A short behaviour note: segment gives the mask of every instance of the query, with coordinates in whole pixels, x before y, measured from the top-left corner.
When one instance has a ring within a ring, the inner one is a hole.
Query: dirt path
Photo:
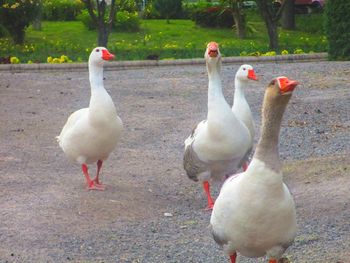
[[[87,72],[0,73],[0,172],[0,262],[143,262],[227,262],[227,259],[213,241],[207,228],[210,214],[202,210],[205,205],[205,198],[199,185],[187,179],[182,168],[183,141],[188,135],[193,125],[206,116],[207,80],[204,64],[201,66],[156,67],[105,72],[105,85],[116,103],[119,114],[124,121],[125,131],[121,142],[102,169],[102,180],[109,188],[104,192],[89,192],[83,189],[84,180],[79,166],[68,161],[54,139],[72,111],[89,105],[89,89]],[[284,74],[303,83],[297,89],[285,114],[281,133],[280,152],[285,164],[285,180],[294,195],[297,206],[299,232],[295,243],[285,254],[294,262],[348,263],[350,255],[350,181],[349,177],[350,165],[350,62],[316,62],[312,63],[272,64],[253,64],[260,78],[259,83],[253,83],[246,93],[258,128],[260,124],[260,109],[265,85],[274,77]],[[240,65],[223,65],[223,82],[228,102],[232,102],[234,73]],[[238,262],[264,262],[259,260],[240,257]],[[163,213],[171,213],[173,217],[166,217]],[[220,188],[217,184],[215,196]]]

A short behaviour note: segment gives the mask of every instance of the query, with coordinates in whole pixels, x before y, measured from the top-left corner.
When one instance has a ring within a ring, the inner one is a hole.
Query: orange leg
[[[231,263],[235,263],[236,261],[237,253],[235,253],[230,256]]]
[[[245,171],[246,171],[248,167],[248,162],[243,162],[242,167],[244,172]]]
[[[101,184],[99,181],[99,176],[100,170],[102,166],[102,163],[104,163],[100,160],[98,160],[97,165],[97,170],[96,177],[92,180],[97,184]]]
[[[84,175],[86,179],[87,185],[88,190],[105,190],[103,189],[105,188],[100,185],[95,183],[95,180],[91,180],[91,179],[88,172],[88,168],[86,164],[82,164],[82,170]]]
[[[211,196],[210,191],[210,186],[208,181],[204,181],[203,183],[203,187],[206,193],[207,197],[208,204],[206,208],[206,210],[212,210],[214,205],[214,202]]]
[[[275,259],[269,259],[269,263],[277,263],[279,262]]]

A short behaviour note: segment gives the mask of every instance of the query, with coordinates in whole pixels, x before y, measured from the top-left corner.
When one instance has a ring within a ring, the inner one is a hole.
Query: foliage
[[[150,1],[148,1],[146,5],[144,11],[143,9],[142,17],[145,19],[157,19],[161,18],[161,16],[157,10],[155,8],[152,2]]]
[[[327,35],[329,43],[328,51],[330,59],[339,60],[346,60],[350,59],[350,47],[349,43],[350,35],[350,1],[336,0],[327,1],[326,8],[326,16],[325,23]]]
[[[43,0],[42,3],[43,8],[42,10],[43,20],[56,21],[69,21],[76,20],[77,15],[81,12],[84,7],[84,5],[81,0]]]
[[[259,15],[249,12],[250,23],[257,31],[247,39],[241,40],[233,35],[231,29],[202,28],[195,25],[194,21],[186,20],[175,20],[170,24],[163,23],[159,20],[142,20],[140,31],[131,33],[125,32],[111,33],[109,40],[109,49],[116,54],[117,60],[142,60],[152,56],[161,59],[202,58],[207,43],[214,40],[219,43],[223,56],[237,56],[241,53],[247,55],[254,54],[264,54],[272,50],[268,47],[268,38],[266,34],[266,28]],[[5,64],[9,56],[17,56],[23,64],[29,61],[47,63],[47,57],[59,58],[63,54],[67,55],[73,62],[87,61],[90,52],[96,45],[96,31],[88,31],[80,21],[64,22],[49,22],[43,21],[43,31],[36,31],[29,27],[26,33],[26,42],[24,46],[12,45],[8,38],[0,38],[0,64],[3,57]],[[306,53],[312,52],[325,52],[327,48],[327,38],[321,34],[307,33],[300,31],[303,27],[301,23],[299,31],[290,31],[279,29],[280,46],[284,53],[292,54],[301,50]],[[311,23],[315,16],[309,15],[310,20],[305,22]]]
[[[39,11],[39,0],[0,0],[0,22],[7,30],[16,44],[21,44],[24,42],[25,32],[25,28],[29,26],[29,25],[35,18]]]
[[[200,8],[194,11],[193,10],[192,18],[196,23],[198,25],[206,27],[222,27],[231,28],[234,24],[233,15],[232,17],[232,12],[229,8],[225,8],[218,6],[214,6],[210,7]]]
[[[182,14],[182,0],[154,0],[154,6],[161,16],[161,18],[166,18],[167,20],[171,18],[181,18]]]
[[[141,25],[140,19],[137,13],[138,12],[119,11],[116,15],[115,23],[114,23],[113,27],[116,31],[123,32],[136,32],[140,30],[140,23]]]
[[[87,29],[90,30],[96,30],[96,24],[94,23],[87,10],[83,10],[77,17],[77,20],[82,22]]]
[[[324,32],[324,14],[322,13],[314,13],[310,14],[306,14],[308,15],[302,14],[296,15],[296,25],[297,29],[310,33],[323,34]],[[310,16],[312,16],[312,19],[310,19]]]
[[[120,11],[116,13],[116,17],[113,24],[112,29],[113,29],[119,32],[135,32],[140,30],[140,25],[141,23],[137,13],[136,12]],[[81,14],[79,15],[78,16],[78,20],[82,22],[88,29],[89,30],[94,30],[96,29],[96,25],[92,20],[87,10],[83,10]],[[104,18],[107,19],[107,16]]]
[[[138,5],[140,1],[128,0],[116,0],[116,2],[117,10],[126,11],[132,13],[138,10]]]

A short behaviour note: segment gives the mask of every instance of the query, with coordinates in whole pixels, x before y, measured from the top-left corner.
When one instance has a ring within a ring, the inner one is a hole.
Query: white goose
[[[103,161],[106,160],[115,147],[120,138],[123,126],[121,119],[118,117],[115,106],[110,96],[105,89],[103,83],[103,66],[104,62],[113,59],[114,55],[109,52],[105,47],[96,47],[91,53],[89,57],[89,77],[91,88],[91,95],[89,107],[78,110],[71,114],[57,139],[60,146],[68,158],[81,164],[83,173],[86,179],[88,189],[93,190],[104,190],[105,186],[100,183],[99,178],[99,174]],[[87,164],[97,162],[97,173],[94,179],[90,179]]]
[[[209,186],[209,179],[215,179],[220,180],[226,175],[231,174],[237,170],[242,163],[253,142],[248,128],[233,113],[222,92],[222,86],[220,73],[221,65],[221,56],[218,44],[214,42],[210,42],[207,46],[205,57],[209,81],[208,88],[208,110],[207,119],[199,123],[194,129],[191,134],[185,141],[185,150],[183,164],[189,178],[195,181],[202,180],[204,189],[207,195],[208,203],[207,209],[212,209],[214,202],[211,196]]]
[[[276,263],[283,253],[294,240],[297,230],[295,206],[293,199],[287,187],[283,182],[282,173],[282,164],[279,158],[278,141],[282,117],[292,92],[298,83],[285,77],[279,77],[271,81],[266,90],[262,110],[262,119],[261,136],[251,163],[245,172],[229,178],[225,182],[215,203],[210,221],[214,238],[216,242],[223,246],[224,252],[230,256],[232,263],[236,262],[236,253],[238,252],[247,257],[259,257],[267,255],[270,263]]]
[[[256,76],[255,72],[252,66],[244,64],[246,65],[241,65],[236,73],[235,78],[234,84],[235,82],[235,88],[233,102],[232,110],[235,115],[248,129],[250,133],[251,137],[251,141],[252,143],[250,149],[254,148],[253,147],[253,143],[255,135],[255,126],[251,110],[245,96],[245,89],[247,86],[249,80],[258,80]],[[248,167],[247,158],[242,164],[244,172]],[[250,150],[247,156],[250,154]]]

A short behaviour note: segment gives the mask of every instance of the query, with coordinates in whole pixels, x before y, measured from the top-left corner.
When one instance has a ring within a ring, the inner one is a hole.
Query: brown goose
[[[262,119],[261,136],[251,163],[246,171],[227,179],[223,186],[214,206],[210,222],[215,241],[223,247],[225,253],[231,258],[231,262],[235,263],[237,252],[247,257],[260,257],[267,255],[270,263],[275,263],[292,243],[295,237],[297,229],[295,206],[293,199],[287,187],[283,182],[282,173],[282,164],[279,158],[278,143],[280,128],[283,114],[293,91],[298,83],[285,77],[278,77],[271,81],[266,90],[262,110]]]

